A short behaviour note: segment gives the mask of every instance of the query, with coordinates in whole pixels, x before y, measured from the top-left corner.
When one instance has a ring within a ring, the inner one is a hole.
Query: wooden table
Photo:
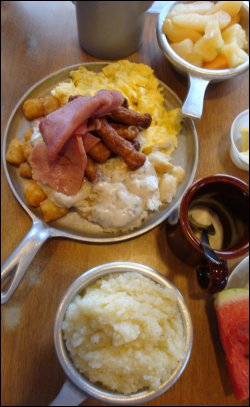
[[[199,289],[193,270],[174,257],[167,246],[163,225],[140,237],[120,244],[106,245],[87,244],[67,239],[50,239],[42,248],[31,265],[29,271],[11,301],[2,307],[3,320],[2,345],[2,405],[47,405],[56,395],[64,381],[65,377],[56,356],[53,341],[53,326],[56,309],[64,291],[79,274],[92,267],[102,263],[121,260],[139,262],[154,268],[170,279],[184,295],[191,312],[194,329],[194,339],[191,357],[186,369],[176,384],[162,396],[147,405],[181,405],[192,406],[241,405],[233,396],[226,368],[225,360],[219,340],[216,320],[210,297]],[[2,6],[2,83],[3,87],[2,100],[3,107],[2,124],[3,131],[10,114],[18,100],[31,85],[56,70],[76,63],[97,60],[86,53],[78,46],[74,6],[67,1],[53,2],[3,1]],[[199,138],[199,162],[196,178],[217,173],[231,174],[247,181],[248,173],[237,169],[231,161],[229,154],[229,135],[231,123],[238,113],[248,108],[248,72],[230,81],[209,86],[206,95],[203,117],[196,125]],[[187,81],[173,70],[160,51],[155,35],[157,15],[148,14],[146,24],[143,45],[139,51],[129,57],[130,61],[148,63],[154,70],[159,79],[171,87],[183,101],[187,91]],[[9,256],[31,227],[31,221],[12,195],[2,170],[2,262]],[[20,313],[20,323],[12,331],[4,324],[6,313],[13,311],[17,307]],[[82,405],[105,405],[92,399],[88,399]]]

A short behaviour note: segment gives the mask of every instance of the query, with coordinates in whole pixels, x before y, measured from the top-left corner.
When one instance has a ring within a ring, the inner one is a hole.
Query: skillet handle
[[[50,406],[77,406],[88,397],[85,394],[81,392],[74,386],[68,381],[66,381],[61,389],[59,393],[56,397],[49,405]]]
[[[1,288],[1,304],[5,304],[11,297],[15,291],[33,259],[37,252],[41,246],[50,236],[50,228],[45,226],[40,220],[34,220],[32,227],[28,233],[19,245],[11,255],[5,262],[1,268],[1,285],[14,271],[14,274],[6,290],[2,292]]]
[[[189,75],[188,77],[189,81],[189,88],[187,96],[182,107],[181,112],[184,117],[188,117],[192,119],[200,119],[202,115],[204,99],[206,89],[210,81],[193,75]]]

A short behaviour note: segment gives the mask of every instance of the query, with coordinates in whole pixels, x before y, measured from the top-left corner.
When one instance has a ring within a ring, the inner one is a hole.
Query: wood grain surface
[[[112,261],[132,261],[142,263],[154,268],[171,280],[182,293],[190,309],[194,330],[193,348],[189,363],[181,377],[173,387],[160,397],[146,404],[166,406],[218,406],[242,405],[234,397],[227,372],[224,355],[219,341],[217,325],[211,298],[199,289],[193,270],[175,258],[167,247],[164,224],[142,236],[123,243],[107,245],[87,244],[71,240],[55,238],[47,241],[37,254],[20,286],[9,303],[2,307],[2,406],[48,405],[66,380],[55,353],[53,341],[53,326],[56,310],[62,295],[75,278],[86,270],[99,264]],[[74,6],[68,1],[53,2],[33,1],[2,1],[2,135],[12,110],[19,99],[31,85],[56,70],[77,63],[98,60],[83,52],[78,44]],[[249,82],[248,72],[231,80],[208,86],[202,119],[196,123],[199,140],[199,162],[196,178],[217,173],[231,174],[247,182],[249,174],[233,166],[229,154],[229,139],[230,127],[236,115],[248,107],[248,94]],[[147,63],[155,70],[155,74],[184,100],[187,90],[187,80],[173,70],[160,51],[156,37],[156,25],[157,15],[151,14],[147,16],[142,48],[129,57],[130,61]],[[2,263],[10,255],[31,227],[31,221],[11,193],[2,168]],[[5,323],[6,315],[17,306],[21,314],[19,324],[12,330]],[[106,405],[90,398],[81,405],[91,406]],[[240,261],[236,259],[230,266]]]

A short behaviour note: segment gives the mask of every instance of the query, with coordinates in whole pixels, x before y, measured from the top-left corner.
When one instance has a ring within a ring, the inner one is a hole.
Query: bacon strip
[[[97,130],[97,134],[101,137],[104,142],[111,151],[121,156],[127,164],[131,170],[135,170],[139,168],[145,163],[146,157],[142,152],[136,151],[132,144],[118,135],[114,128],[112,128],[106,119],[100,119],[101,125],[100,129]]]

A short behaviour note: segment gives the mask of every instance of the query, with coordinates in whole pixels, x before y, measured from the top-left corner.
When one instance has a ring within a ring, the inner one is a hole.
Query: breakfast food
[[[231,288],[216,294],[214,304],[217,316],[222,345],[226,355],[227,364],[235,396],[242,401],[248,399],[249,395],[249,289],[245,288]]]
[[[166,18],[163,24],[163,30],[170,43],[174,51],[189,63],[207,69],[225,69],[238,66],[243,63],[249,58],[248,53],[248,43],[246,31],[241,27],[241,16],[240,12],[243,1],[219,1],[215,3],[208,1],[195,1],[197,2],[185,4],[179,3],[172,8]]]
[[[82,67],[70,73],[71,79],[66,82],[60,83],[51,91],[52,95],[25,100],[22,112],[32,125],[24,134],[24,140],[14,138],[9,145],[6,157],[8,162],[19,167],[20,176],[24,178],[24,195],[28,204],[34,207],[39,207],[44,218],[48,222],[65,217],[64,221],[71,225],[76,224],[80,227],[92,226],[99,231],[114,232],[134,229],[152,214],[171,202],[185,175],[185,170],[170,163],[170,155],[177,146],[177,137],[181,129],[181,120],[178,108],[170,111],[165,110],[161,86],[150,68],[142,64],[134,64],[127,61],[121,61],[104,67],[102,71],[97,73]]]
[[[111,274],[99,279],[74,298],[66,312],[62,327],[65,343],[71,358],[76,368],[93,383],[101,384],[110,390],[127,395],[146,389],[158,389],[161,384],[166,381],[177,366],[185,358],[185,342],[182,318],[177,301],[177,295],[174,290],[164,287],[135,272]]]

